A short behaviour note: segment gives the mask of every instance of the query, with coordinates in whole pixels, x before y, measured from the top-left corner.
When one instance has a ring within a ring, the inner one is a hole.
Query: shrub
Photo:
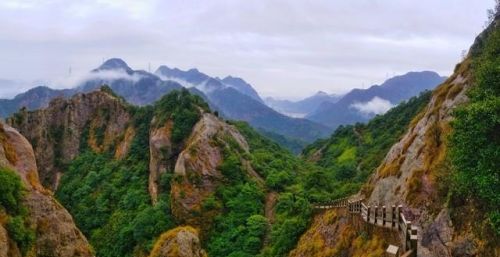
[[[17,174],[10,170],[6,168],[0,168],[0,186],[0,202],[0,206],[5,209],[8,214],[15,215],[21,214],[23,210],[21,203],[24,191],[23,186],[21,180]]]

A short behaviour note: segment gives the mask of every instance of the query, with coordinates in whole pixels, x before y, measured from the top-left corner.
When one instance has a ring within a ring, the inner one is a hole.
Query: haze
[[[389,76],[409,71],[432,70],[448,76],[458,61],[486,20],[486,10],[494,5],[494,0],[403,1],[399,0],[373,1],[220,1],[137,1],[133,0],[121,1],[104,0],[68,1],[57,0],[37,1],[1,0],[0,5],[0,78],[27,82],[37,80],[49,81],[48,86],[59,88],[68,86],[65,79],[71,66],[72,76],[83,74],[96,67],[106,58],[121,57],[134,69],[154,70],[162,64],[183,69],[196,68],[212,76],[238,75],[253,85],[261,95],[295,99],[306,97],[319,90],[331,93],[341,93],[355,87],[363,87],[382,82]],[[0,97],[10,97],[36,84],[19,83],[14,86],[0,88]]]

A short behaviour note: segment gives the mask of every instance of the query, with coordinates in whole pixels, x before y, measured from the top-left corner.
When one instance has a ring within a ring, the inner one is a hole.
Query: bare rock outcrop
[[[10,239],[6,229],[5,228],[1,221],[0,223],[0,257],[21,257],[22,255],[19,249],[15,243]]]
[[[153,203],[156,203],[159,192],[159,180],[161,175],[168,171],[173,172],[175,164],[176,153],[171,139],[173,123],[169,119],[164,125],[158,128],[155,128],[150,131],[150,137],[149,141],[150,149],[149,178],[149,192]],[[153,124],[157,121],[153,120]]]
[[[213,194],[223,177],[218,167],[222,162],[224,157],[223,148],[226,145],[238,146],[242,152],[248,152],[249,147],[246,141],[236,128],[220,120],[215,116],[206,112],[195,126],[192,133],[187,142],[185,149],[180,153],[175,166],[174,172],[175,176],[171,189],[172,211],[173,214],[179,222],[196,226],[201,226],[205,228],[209,224],[213,214],[201,211],[202,203],[206,198]]]
[[[26,139],[14,129],[7,125],[0,123],[0,165],[7,167],[17,172],[22,180],[27,192],[24,200],[24,204],[28,209],[30,225],[35,231],[36,237],[34,245],[34,256],[55,256],[66,257],[77,256],[88,257],[93,256],[92,250],[84,235],[77,228],[71,216],[53,197],[50,192],[42,187],[38,179],[38,173],[34,153],[32,147]],[[1,244],[5,241],[5,232],[0,228],[0,248],[4,249]],[[9,253],[7,256],[16,256]],[[4,254],[0,249],[0,255]],[[13,249],[9,247],[5,249]]]
[[[98,152],[108,150],[111,146],[119,145],[117,157],[124,156],[131,142],[130,130],[128,136],[123,138],[131,117],[123,100],[105,91],[101,90],[85,94],[78,94],[69,99],[57,98],[50,102],[47,108],[34,111],[23,110],[7,120],[9,124],[15,128],[30,141],[33,146],[39,168],[40,178],[44,186],[53,190],[57,189],[58,179],[63,171],[62,166],[75,158],[80,152],[81,140],[87,140],[88,145]],[[122,143],[125,138],[128,142]]]
[[[401,140],[390,149],[384,160],[363,190],[370,204],[382,204],[386,205],[401,204],[406,206],[407,217],[411,217],[414,225],[418,226],[419,234],[418,256],[428,257],[433,256],[498,256],[500,249],[497,245],[490,249],[482,235],[473,229],[471,223],[479,221],[474,221],[474,209],[469,213],[460,214],[464,225],[453,224],[446,200],[446,190],[441,189],[449,185],[452,170],[447,159],[447,137],[450,133],[453,110],[468,101],[466,93],[473,84],[471,67],[473,60],[472,52],[479,51],[487,34],[500,28],[500,20],[497,15],[496,20],[477,38],[471,49],[468,57],[461,63],[456,66],[454,74],[434,90],[430,101],[426,108],[412,121],[408,130]]]
[[[197,230],[191,227],[188,226],[184,227],[178,227],[168,231],[161,235],[157,241],[149,257],[207,257],[206,252],[202,249],[200,241]]]

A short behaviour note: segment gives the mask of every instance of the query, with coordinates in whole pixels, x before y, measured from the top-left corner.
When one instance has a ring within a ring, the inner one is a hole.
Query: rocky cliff
[[[21,179],[26,192],[24,196],[23,205],[27,207],[29,228],[33,230],[35,235],[34,240],[28,251],[30,256],[93,256],[92,250],[86,239],[75,225],[71,216],[53,197],[40,183],[34,153],[32,147],[26,139],[14,129],[2,123],[0,125],[0,166],[14,171]],[[8,234],[0,221],[0,256],[20,256],[19,250],[14,242],[10,239]]]
[[[155,244],[155,245],[149,256],[152,257],[207,257],[206,253],[201,247],[201,243],[198,235],[198,231],[190,226],[180,227],[168,231],[161,235]]]
[[[172,184],[171,193],[172,207],[173,215],[182,223],[190,224],[196,226],[202,226],[205,230],[212,220],[214,213],[202,211],[202,203],[208,197],[214,194],[217,187],[222,181],[224,177],[218,168],[224,159],[224,148],[235,146],[243,153],[248,151],[248,144],[241,134],[232,126],[227,124],[211,114],[205,113],[195,126],[188,140],[185,148],[180,154],[175,165],[174,173],[176,177]]]
[[[45,109],[33,111],[21,111],[7,121],[19,129],[34,145],[36,159],[40,166],[40,173],[46,185],[55,190],[60,200],[68,207],[82,229],[96,247],[97,253],[105,256],[118,253],[131,254],[126,246],[113,253],[113,244],[124,239],[118,234],[126,230],[126,225],[114,226],[114,215],[128,214],[131,226],[136,226],[134,219],[146,219],[143,213],[158,212],[162,219],[148,225],[152,231],[143,236],[151,239],[159,235],[160,229],[171,228],[172,223],[195,227],[202,235],[206,235],[216,215],[223,211],[218,207],[209,211],[201,210],[205,200],[215,194],[217,188],[226,180],[219,167],[225,160],[228,148],[236,152],[241,162],[247,162],[242,169],[249,178],[257,176],[243,156],[250,150],[245,139],[234,126],[227,123],[210,112],[201,98],[191,95],[186,91],[178,91],[166,96],[152,106],[134,107],[128,105],[106,87],[98,91],[76,95],[68,99],[56,99]],[[190,230],[180,232],[177,240],[198,240],[198,232],[192,234]],[[111,242],[103,242],[101,228],[115,232],[105,238]],[[136,253],[148,253],[147,249],[137,245],[133,248]],[[146,245],[145,240],[130,243]],[[171,249],[171,242],[160,248]],[[145,230],[139,223],[135,229]],[[144,193],[149,194],[150,198],[145,198]]]
[[[500,252],[498,233],[489,223],[495,223],[485,214],[491,211],[475,201],[482,198],[469,197],[460,200],[460,205],[453,204],[454,199],[452,186],[456,184],[455,178],[458,172],[455,167],[450,153],[453,146],[449,137],[454,134],[454,125],[457,120],[456,110],[470,105],[472,91],[479,86],[477,69],[482,69],[480,76],[484,76],[485,66],[493,64],[493,67],[487,67],[489,76],[495,79],[480,90],[488,89],[488,94],[498,94],[498,69],[493,68],[498,61],[500,17],[498,14],[489,27],[477,37],[466,58],[456,66],[453,75],[435,89],[425,107],[413,117],[406,130],[392,147],[387,150],[385,155],[361,191],[367,204],[381,206],[404,205],[403,213],[418,227],[418,256],[499,256]],[[397,235],[391,235],[390,231],[368,226],[356,227],[357,221],[351,218],[346,222],[346,213],[338,218],[339,212],[329,211],[317,214],[312,224],[289,256],[324,256],[325,252],[332,255],[349,256],[381,256],[388,244],[400,245]],[[331,148],[330,152],[339,154],[339,146],[326,144],[319,142],[317,147],[325,146],[306,156],[320,165],[324,164],[326,148]],[[338,135],[333,135],[331,140],[339,145],[346,145],[343,141],[333,139],[344,139],[349,133],[338,130]],[[469,128],[478,131],[484,131],[483,125],[476,124]],[[492,178],[498,177],[498,171],[485,169],[485,173],[490,172]],[[495,140],[498,130],[486,133],[492,137],[488,140]],[[484,114],[488,118],[497,117],[494,112]],[[483,52],[490,55],[489,59],[481,57]],[[355,130],[356,139],[363,135]],[[339,163],[339,159],[333,159],[332,164]],[[498,195],[498,188],[491,193]],[[488,158],[496,158],[494,154]],[[354,145],[359,148],[359,142]],[[370,151],[376,149],[371,146]],[[482,48],[489,47],[487,51]]]
[[[390,205],[395,204],[403,204],[408,207],[407,211],[419,228],[419,256],[498,256],[500,249],[494,236],[490,238],[483,238],[489,233],[480,225],[474,225],[476,217],[471,211],[459,218],[451,219],[451,211],[447,199],[447,194],[454,171],[450,165],[448,138],[452,129],[450,123],[454,118],[454,109],[467,103],[468,99],[467,93],[475,84],[471,65],[474,61],[474,52],[480,49],[489,35],[500,28],[500,22],[498,16],[489,28],[478,37],[471,49],[468,57],[462,62],[456,66],[454,74],[434,91],[430,102],[424,110],[416,116],[406,134],[391,148],[383,161],[365,188],[364,192],[370,203]]]
[[[12,118],[8,119],[8,123],[19,130],[33,145],[42,183],[50,189],[56,189],[61,175],[64,171],[64,167],[80,153],[81,146],[87,144],[94,150],[98,152],[106,151],[118,145],[116,155],[119,157],[125,154],[133,136],[133,129],[127,130],[131,116],[124,101],[110,92],[106,87],[100,90],[86,94],[78,94],[69,99],[57,98],[50,102],[48,108],[32,111],[24,110],[15,114]]]

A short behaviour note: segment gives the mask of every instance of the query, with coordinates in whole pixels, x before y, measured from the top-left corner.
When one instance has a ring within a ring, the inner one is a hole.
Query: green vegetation
[[[24,196],[24,190],[21,180],[17,174],[10,170],[2,167],[0,170],[0,214],[5,213],[7,216],[7,221],[6,228],[10,238],[16,242],[24,255],[30,248],[35,238],[35,233],[29,226],[26,208],[22,205],[22,200]]]
[[[81,154],[70,163],[62,179],[56,195],[63,205],[71,212],[78,226],[89,239],[95,249],[98,256],[108,257],[119,256],[132,256],[150,251],[155,240],[161,233],[175,226],[170,210],[170,199],[168,195],[172,174],[163,174],[160,179],[161,194],[158,202],[155,206],[151,206],[148,188],[149,162],[149,134],[151,121],[156,117],[158,124],[163,124],[170,118],[173,122],[172,140],[176,143],[181,143],[191,132],[193,125],[201,118],[199,109],[208,110],[208,106],[197,96],[190,95],[187,90],[173,92],[165,96],[152,106],[138,107],[126,105],[133,117],[132,125],[136,133],[126,157],[121,160],[113,159],[113,148],[110,152],[94,153],[87,144],[89,127],[85,129],[82,135],[83,140],[80,146]],[[103,136],[97,135],[98,141],[102,141]]]
[[[293,153],[295,154],[299,154],[304,148],[307,144],[308,143],[304,141],[299,139],[289,137],[276,133],[262,129],[259,129],[259,133],[268,138],[279,144],[281,146],[287,149]]]
[[[450,156],[455,173],[451,194],[451,206],[456,209],[465,204],[467,200],[473,200],[478,204],[481,213],[486,213],[488,220],[496,234],[500,235],[500,177],[499,165],[500,161],[500,31],[497,29],[490,32],[482,48],[476,49],[473,56],[472,69],[474,86],[468,93],[470,99],[469,103],[457,109],[454,115],[455,119],[452,124],[453,131],[450,137]]]
[[[200,108],[205,111],[209,110],[208,106],[201,97],[189,93],[188,89],[183,89],[179,91],[174,91],[168,94],[155,103],[155,115],[158,119],[158,123],[161,127],[170,118],[173,122],[172,137],[173,143],[180,143],[191,134],[191,131],[196,122],[200,119]]]
[[[330,192],[336,192],[333,197],[339,197],[357,192],[367,179],[370,174],[376,169],[383,159],[392,145],[396,143],[408,128],[413,118],[426,106],[430,99],[431,92],[423,92],[420,96],[412,98],[404,102],[393,108],[383,115],[377,116],[366,124],[358,123],[354,125],[343,126],[339,127],[329,139],[320,140],[307,147],[304,151],[304,155],[309,159],[313,159],[314,154],[320,151],[320,157],[314,161],[325,170],[309,174],[306,178],[306,182],[312,190],[310,193],[315,196],[315,199],[321,200],[322,192],[318,192],[319,188],[327,189]],[[335,183],[325,183],[333,180]],[[314,184],[322,186],[313,187]]]
[[[270,238],[268,246],[261,251],[261,256],[285,256],[296,244],[301,234],[306,230],[311,218],[311,206],[310,202],[312,199],[308,196],[307,192],[317,185],[307,185],[300,179],[311,172],[315,172],[319,168],[311,164],[307,164],[291,153],[270,140],[262,136],[253,129],[247,123],[241,122],[232,122],[239,130],[246,139],[250,147],[250,155],[246,156],[250,161],[253,167],[264,179],[266,185],[269,189],[280,193],[278,202],[275,208],[275,212],[274,222],[270,230]],[[325,181],[326,184],[332,181]]]
[[[411,120],[429,100],[429,92],[403,104],[365,125],[361,124],[339,128],[330,139],[317,142],[305,151],[305,156],[310,156],[318,149],[326,147],[317,163],[304,161],[257,132],[244,122],[231,122],[246,139],[250,147],[250,153],[244,152],[232,138],[224,138],[224,142],[214,142],[223,148],[224,162],[218,167],[224,178],[214,194],[204,200],[201,207],[203,211],[219,210],[213,225],[203,241],[210,256],[278,256],[285,256],[296,244],[299,238],[308,227],[312,216],[311,203],[344,196],[356,192],[393,144],[406,129]],[[152,242],[163,232],[175,225],[170,213],[169,189],[171,181],[177,178],[168,172],[160,177],[160,192],[164,192],[156,206],[151,206],[147,189],[149,154],[149,132],[152,119],[156,117],[155,126],[162,126],[168,120],[173,120],[172,137],[175,146],[179,148],[190,134],[194,125],[200,119],[200,108],[207,111],[208,107],[199,97],[190,95],[187,91],[176,91],[164,97],[154,105],[140,108],[129,106],[134,118],[133,123],[136,133],[127,157],[121,160],[115,160],[111,152],[95,153],[85,144],[81,145],[82,153],[68,165],[68,169],[61,181],[57,196],[73,215],[78,225],[90,240],[99,256],[131,256],[138,253],[146,253],[151,250]],[[264,213],[266,194],[272,192],[279,196],[272,216],[273,223],[264,216],[270,213]],[[242,164],[245,160],[250,162],[253,168],[261,178],[251,178]],[[199,177],[187,177],[194,184],[198,183]],[[88,131],[82,137],[88,137]]]
[[[224,149],[224,161],[218,168],[224,176],[223,184],[217,188],[215,196],[206,200],[203,205],[203,209],[212,209],[218,206],[222,206],[222,213],[215,218],[214,226],[209,236],[207,247],[210,256],[254,256],[259,253],[262,246],[265,233],[268,225],[266,218],[262,216],[264,204],[264,192],[262,187],[258,185],[248,177],[243,169],[238,146],[229,146]]]

